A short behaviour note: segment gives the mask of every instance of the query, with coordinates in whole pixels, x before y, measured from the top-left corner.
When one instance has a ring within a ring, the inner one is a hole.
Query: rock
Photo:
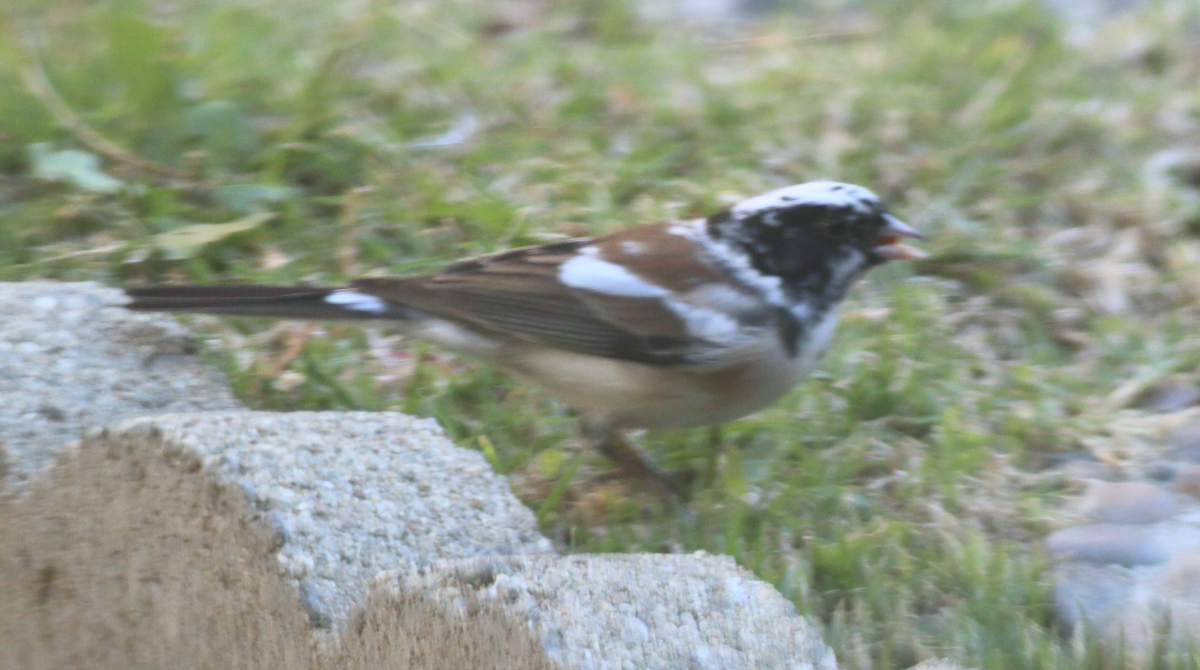
[[[34,474],[49,464],[54,454],[82,434],[85,429],[132,417],[184,411],[234,409],[242,407],[232,396],[222,375],[200,360],[195,339],[171,317],[131,313],[119,307],[123,300],[121,291],[90,283],[37,282],[0,284],[0,386],[0,437],[8,453],[10,486],[19,491]]]
[[[1200,463],[1200,416],[1180,425],[1172,434],[1169,441],[1169,453],[1174,458],[1193,463]]]
[[[1154,586],[1154,591],[1159,598],[1178,598],[1194,601],[1200,605],[1200,550],[1194,549],[1174,557],[1162,573]]]
[[[1150,186],[1160,189],[1174,187],[1195,188],[1200,187],[1200,149],[1174,147],[1154,153],[1146,162],[1143,168],[1143,179]]]
[[[1180,473],[1180,469],[1178,465],[1174,463],[1158,461],[1148,464],[1143,470],[1144,477],[1152,481],[1167,483],[1175,482]]]
[[[1164,413],[1179,411],[1196,404],[1200,401],[1200,390],[1192,383],[1183,380],[1173,379],[1148,389],[1138,400],[1138,406],[1149,411]]]
[[[1052,534],[1046,541],[1048,553],[1062,561],[1053,571],[1056,618],[1063,631],[1070,632],[1085,622],[1106,651],[1127,653],[1130,667],[1143,667],[1157,650],[1186,650],[1200,639],[1200,565],[1200,504],[1181,496],[1175,501],[1174,514],[1148,525],[1100,524],[1070,528]],[[1179,477],[1184,484],[1196,475],[1184,468]]]
[[[1170,517],[1174,514],[1176,507],[1174,499],[1170,492],[1152,484],[1139,482],[1090,482],[1083,503],[1083,512],[1093,520],[1104,523],[1144,524],[1156,522]]]
[[[1087,622],[1093,633],[1100,633],[1122,616],[1132,597],[1135,584],[1134,579],[1127,569],[1113,565],[1096,566],[1079,563],[1067,563],[1055,567],[1053,574],[1056,622],[1069,635],[1080,623]]]
[[[1186,494],[1196,499],[1200,499],[1200,465],[1188,465],[1178,469],[1177,474],[1174,480],[1174,489],[1178,492]]]
[[[1172,633],[1186,641],[1200,640],[1200,548],[1194,548],[1173,558],[1156,580],[1152,582],[1149,599],[1154,612],[1161,617],[1169,615],[1172,626]]]
[[[699,553],[688,555],[617,555],[531,556],[446,562],[418,575],[411,573],[384,573],[376,581],[375,598],[391,594],[424,593],[437,602],[463,608],[467,598],[480,598],[500,604],[504,611],[533,629],[551,660],[566,668],[597,670],[632,668],[651,670],[685,667],[731,670],[757,668],[807,668],[832,670],[837,666],[832,651],[822,643],[813,626],[773,588],[737,566],[732,559]]]
[[[91,436],[59,454],[54,465],[36,477],[21,496],[0,497],[0,649],[20,656],[19,668],[87,667],[92,668],[179,667],[179,658],[204,668],[309,668],[317,630],[342,640],[338,658],[346,661],[429,647],[432,642],[411,639],[412,630],[439,630],[436,647],[447,658],[492,659],[469,638],[477,628],[512,631],[503,620],[421,607],[402,616],[377,612],[374,619],[397,646],[382,651],[362,648],[361,631],[344,631],[352,604],[363,597],[372,577],[383,568],[409,570],[446,558],[549,551],[529,510],[512,497],[504,480],[491,472],[480,454],[453,446],[432,421],[390,413],[274,413],[236,412],[171,415],[130,421]],[[507,649],[525,664],[495,667],[550,667],[532,662],[518,645]],[[491,667],[432,664],[430,668]],[[396,630],[404,622],[417,628]]]
[[[204,463],[215,474],[246,491],[258,511],[272,516],[272,537],[284,539],[277,558],[284,573],[302,585],[303,600],[313,621],[336,628],[348,617],[352,605],[365,595],[365,585],[383,570],[414,570],[442,559],[549,552],[553,545],[540,534],[533,514],[511,494],[506,480],[494,473],[481,454],[451,444],[434,421],[396,413],[342,412],[213,412],[162,416],[125,422],[114,429],[116,433],[158,433],[169,444]]]
[[[1109,524],[1094,524],[1063,529],[1055,532],[1046,538],[1045,545],[1049,554],[1057,559],[1083,563],[1133,565],[1154,565],[1166,562],[1168,555],[1165,548],[1144,530]]]
[[[1070,480],[1085,482],[1090,480],[1107,481],[1117,481],[1126,477],[1125,473],[1116,465],[1098,460],[1088,452],[1079,451],[1053,455],[1052,468]]]
[[[310,666],[310,629],[294,587],[279,577],[276,555],[249,526],[254,507],[237,486],[229,486],[218,474],[198,467],[199,460],[147,431],[139,435],[97,435],[61,453],[55,465],[39,474],[20,497],[0,497],[0,650],[0,668],[30,670],[74,667],[101,670],[124,668],[304,668]]]
[[[1151,657],[1161,650],[1170,650],[1174,653],[1192,654],[1200,634],[1200,587],[1200,548],[1193,548],[1174,557],[1163,569],[1139,576],[1134,599],[1123,607],[1120,616],[1111,621],[1102,633],[1103,638],[1109,646],[1120,645],[1128,650],[1130,667],[1152,667]]]
[[[527,670],[565,670],[550,661],[526,623],[509,617],[498,603],[469,595],[463,598],[460,606],[449,607],[418,592],[394,592],[386,595],[374,594],[357,609],[350,623],[332,643],[317,647],[321,657],[315,670]]]

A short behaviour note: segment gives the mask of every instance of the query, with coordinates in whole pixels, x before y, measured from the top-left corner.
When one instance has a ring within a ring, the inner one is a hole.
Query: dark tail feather
[[[325,300],[338,289],[326,288],[249,285],[165,285],[129,288],[124,291],[132,300],[125,308],[138,311],[157,311],[280,318],[303,320],[355,320],[404,318],[408,310],[385,303],[382,311],[357,309],[345,304],[333,304]]]

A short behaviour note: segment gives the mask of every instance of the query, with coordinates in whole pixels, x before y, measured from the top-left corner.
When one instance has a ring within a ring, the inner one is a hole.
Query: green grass
[[[47,278],[109,282],[336,282],[362,272],[417,272],[463,255],[713,211],[741,196],[812,178],[836,178],[873,187],[905,219],[931,236],[932,260],[879,270],[852,294],[838,339],[819,372],[775,407],[723,428],[724,453],[713,463],[707,430],[649,433],[638,438],[665,466],[702,472],[690,515],[664,517],[622,482],[596,476],[609,466],[597,456],[579,457],[569,410],[494,370],[470,366],[423,347],[396,348],[385,331],[193,318],[245,403],[271,409],[394,409],[436,417],[463,446],[483,450],[567,551],[707,551],[731,554],[815,618],[845,668],[904,668],[935,654],[981,668],[1113,668],[1122,665],[1053,632],[1045,562],[1036,549],[1069,489],[1040,473],[1055,455],[1122,441],[1121,426],[1142,416],[1113,393],[1135,379],[1141,388],[1197,369],[1200,283],[1200,168],[1146,180],[1145,164],[1158,152],[1190,148],[1200,116],[1200,55],[1184,18],[1152,7],[1111,27],[1094,45],[1067,44],[1062,27],[1034,3],[867,2],[859,13],[794,10],[723,35],[646,23],[625,3],[555,0],[526,15],[475,2],[252,3],[24,0],[6,6],[0,63],[0,280]],[[101,169],[125,185],[112,193],[34,178],[34,143],[99,154]],[[199,224],[239,221],[264,211],[275,217],[209,243],[180,247],[161,235]],[[469,141],[452,146],[418,147],[468,119],[477,126]],[[86,130],[52,113],[55,95]],[[50,94],[27,81],[41,71],[52,85]],[[102,152],[86,128],[117,148]],[[1157,667],[1193,667],[1186,658]]]

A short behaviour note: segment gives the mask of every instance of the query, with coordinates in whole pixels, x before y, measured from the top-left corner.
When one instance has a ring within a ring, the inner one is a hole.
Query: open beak
[[[929,254],[922,250],[902,243],[901,239],[906,238],[927,239],[927,237],[890,214],[884,214],[886,225],[881,229],[871,252],[887,260],[914,260],[928,258]]]

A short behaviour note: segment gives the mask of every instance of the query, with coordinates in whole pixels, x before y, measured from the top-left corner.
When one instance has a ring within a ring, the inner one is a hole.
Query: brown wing
[[[657,297],[630,297],[568,287],[559,281],[560,267],[586,247],[595,247],[608,258],[620,253],[616,248],[633,234],[641,237],[641,260],[652,264],[655,251],[674,257],[679,253],[678,243],[692,244],[654,225],[604,237],[519,249],[456,263],[435,274],[409,279],[365,278],[354,283],[356,290],[487,332],[574,352],[661,365],[680,363],[698,348],[711,349],[713,344],[688,335],[683,321]],[[673,246],[665,249],[653,243],[657,237]]]

